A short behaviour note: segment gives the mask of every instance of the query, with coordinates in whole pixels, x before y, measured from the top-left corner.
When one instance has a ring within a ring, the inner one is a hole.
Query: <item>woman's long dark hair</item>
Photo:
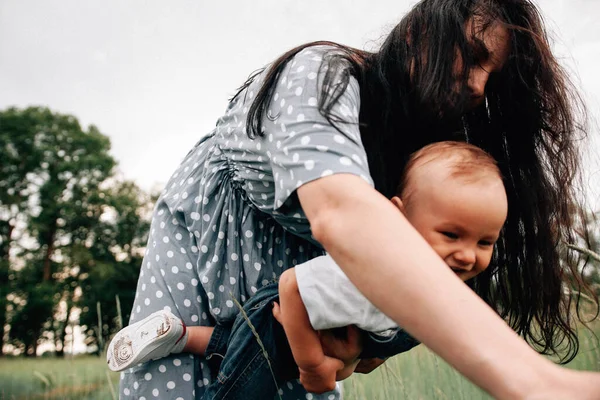
[[[576,233],[582,216],[579,174],[580,155],[578,146],[585,137],[585,114],[581,100],[551,52],[541,16],[530,0],[423,0],[415,6],[392,31],[377,52],[370,53],[329,42],[313,42],[294,48],[275,61],[266,72],[263,83],[249,111],[246,128],[249,136],[262,135],[262,123],[280,73],[296,54],[307,47],[326,44],[337,48],[322,62],[329,67],[323,74],[323,87],[319,101],[319,111],[334,125],[341,122],[331,109],[346,89],[351,76],[359,81],[361,95],[360,130],[375,188],[389,198],[393,196],[409,155],[426,144],[442,140],[467,140],[489,152],[497,161],[504,176],[509,202],[509,215],[490,267],[471,282],[471,287],[507,321],[509,325],[541,353],[560,356],[560,362],[568,362],[576,355],[579,345],[572,316],[574,308],[580,320],[580,293],[587,293],[599,302],[582,277],[581,264],[574,254],[563,251],[565,243],[576,243],[588,239]],[[495,23],[503,24],[509,31],[511,53],[502,71],[491,75],[487,85],[485,104],[467,113],[469,71],[487,57],[481,35]],[[241,88],[236,97],[253,81],[255,74]]]

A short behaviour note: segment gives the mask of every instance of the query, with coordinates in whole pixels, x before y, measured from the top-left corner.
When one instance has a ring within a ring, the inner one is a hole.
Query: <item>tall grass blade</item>
[[[263,355],[266,360],[273,379],[273,381],[277,389],[277,392],[280,400],[282,399],[278,385],[270,362],[268,353],[261,340],[255,328],[251,322],[249,318],[245,312],[242,306],[233,295],[230,291],[230,296],[236,306],[239,310],[242,316],[250,328],[258,343],[261,348]]]
[[[122,316],[120,299],[118,294],[115,295],[115,296],[117,312],[118,316],[117,314],[118,329],[121,330],[123,327],[123,320]]]
[[[566,246],[571,249],[589,256],[599,262],[600,262],[600,254],[597,253],[587,248],[581,247],[573,244],[567,243]]]
[[[51,386],[51,379],[42,373],[34,369],[33,374],[35,376],[44,384],[46,389],[49,389]]]
[[[113,400],[117,400],[116,390],[115,389],[113,384],[108,370],[105,371],[107,380],[111,395]]]
[[[97,302],[96,306],[97,310],[98,324],[96,331],[98,340],[98,346],[99,354],[103,354],[104,350],[103,335],[103,326],[102,321],[101,306],[100,302]]]

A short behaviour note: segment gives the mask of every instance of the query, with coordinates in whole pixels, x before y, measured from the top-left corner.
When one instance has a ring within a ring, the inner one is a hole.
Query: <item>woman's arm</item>
[[[590,399],[600,394],[600,379],[593,384],[590,378],[598,375],[568,373],[537,354],[500,318],[446,266],[425,241],[391,203],[360,178],[349,174],[337,174],[307,183],[298,189],[298,195],[303,209],[310,222],[313,235],[324,246],[351,280],[367,298],[415,337],[447,361],[473,382],[497,398],[505,399],[554,398],[565,398],[570,395],[569,386],[575,383],[585,386],[577,388],[578,398],[585,398],[586,389]]]

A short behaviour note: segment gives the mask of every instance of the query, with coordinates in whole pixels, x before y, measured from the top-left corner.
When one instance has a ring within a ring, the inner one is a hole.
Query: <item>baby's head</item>
[[[408,163],[397,192],[398,196],[393,197],[392,201],[404,214],[408,220],[455,273],[464,281],[472,278],[487,268],[491,260],[494,247],[507,216],[507,198],[500,171],[494,159],[487,153],[475,146],[461,142],[439,142],[427,146],[413,154]]]

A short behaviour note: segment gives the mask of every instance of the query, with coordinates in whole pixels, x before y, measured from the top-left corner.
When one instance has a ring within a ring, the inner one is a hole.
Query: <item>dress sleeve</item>
[[[381,332],[397,328],[397,324],[389,318],[368,301],[351,282],[335,262],[328,254],[313,259],[307,262],[295,266],[295,272],[300,294],[307,311],[311,325],[316,330],[328,329],[353,325],[370,332]]]
[[[318,105],[324,88],[324,75],[327,70],[327,61],[321,69],[323,58],[331,55],[331,48],[316,47],[306,49],[297,54],[282,72],[275,88],[274,95],[263,121],[265,130],[264,143],[273,175],[273,182],[275,186],[273,209],[280,209],[290,198],[297,188],[306,183],[332,174],[347,173],[359,176],[372,185],[365,152],[360,135],[359,125],[360,91],[357,80],[351,76],[347,86],[331,110],[331,114],[337,119],[344,120],[333,125],[320,113]],[[327,87],[333,89],[339,82],[344,72],[343,66],[335,75],[333,80]]]

